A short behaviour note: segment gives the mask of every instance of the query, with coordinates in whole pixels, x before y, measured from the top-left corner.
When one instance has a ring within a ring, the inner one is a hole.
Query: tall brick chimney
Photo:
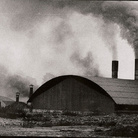
[[[135,59],[135,80],[138,80],[138,59]]]
[[[30,88],[30,90],[29,99],[33,93],[33,85],[31,83]]]
[[[118,61],[117,60],[113,60],[112,63],[112,78],[118,78]]]

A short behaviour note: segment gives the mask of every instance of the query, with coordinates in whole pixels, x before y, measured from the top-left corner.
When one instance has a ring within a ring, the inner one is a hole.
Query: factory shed
[[[138,105],[138,80],[132,80],[116,79],[107,78],[97,77],[87,77],[87,78],[96,83],[106,91],[114,100],[117,104],[125,104],[134,105]]]
[[[30,96],[28,102],[31,106],[31,108],[35,109],[54,110],[59,110],[80,111],[89,111],[101,113],[105,113],[107,114],[115,112],[129,112],[133,113],[138,111],[138,59],[135,59],[135,72],[134,74],[135,80],[118,79],[118,69],[119,63],[117,60],[113,60],[112,63],[112,78],[95,77],[91,76],[83,76],[70,75],[60,76],[52,79],[41,86],[32,94],[32,86],[30,89]]]
[[[115,103],[111,96],[101,87],[95,83],[95,82],[83,77],[72,75],[67,75],[65,76],[60,76],[50,80],[37,89],[35,93],[32,95],[28,101],[32,103],[33,109],[37,109],[56,110],[60,110],[79,111],[89,111],[101,113],[110,113],[114,112],[115,104]]]
[[[116,110],[119,110],[138,111],[138,80],[133,80],[117,79],[110,78],[94,77],[86,77],[89,79],[92,81],[93,81],[101,87],[112,97],[116,104]]]
[[[35,93],[31,96],[28,102],[31,102],[34,109],[38,109],[57,110],[61,110],[82,111],[88,111],[110,113],[114,112],[117,110],[138,110],[138,81],[136,80],[132,80],[116,79],[110,78],[94,77],[90,76],[84,77],[72,75],[67,75],[65,76],[60,76],[50,80],[37,89]]]

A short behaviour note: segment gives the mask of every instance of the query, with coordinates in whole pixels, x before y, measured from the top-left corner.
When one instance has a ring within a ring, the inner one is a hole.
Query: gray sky
[[[134,60],[137,54],[136,50],[137,42],[136,40],[137,36],[137,26],[138,2],[134,2],[130,1],[126,2],[125,1],[121,2],[98,2],[89,1],[55,0],[0,0],[0,59],[1,79],[0,84],[1,90],[0,95],[9,96],[23,88],[28,90],[27,84],[32,83],[35,85],[40,85],[49,79],[56,76],[68,74],[73,74],[85,76],[90,75],[94,76],[111,77],[111,64],[112,60],[119,60],[119,78],[128,79],[134,79]],[[11,83],[16,77],[17,83]],[[20,84],[21,88],[17,88],[17,84]],[[27,96],[27,94],[23,92],[22,96]]]

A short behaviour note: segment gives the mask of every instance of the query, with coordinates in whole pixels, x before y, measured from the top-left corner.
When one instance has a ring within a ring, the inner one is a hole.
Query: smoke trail
[[[52,5],[55,9],[56,8],[63,10],[68,7],[72,9],[70,10],[75,10],[83,14],[92,14],[98,17],[100,16],[104,19],[106,24],[107,24],[106,28],[110,29],[109,28],[108,24],[117,24],[120,26],[121,30],[121,34],[122,38],[127,40],[129,44],[131,44],[135,51],[135,55],[136,54],[136,50],[138,46],[137,42],[138,30],[137,32],[138,28],[137,16],[138,8],[128,2],[121,2],[113,1],[109,2],[103,1],[86,1],[88,2],[81,0],[76,1],[70,0],[60,0],[55,2],[55,1],[52,0],[48,3],[46,0],[46,3]],[[108,37],[109,38],[104,40],[109,41],[115,42],[114,37],[114,33],[113,33],[109,35],[107,32]],[[112,51],[114,51],[114,55],[113,58],[116,54],[116,44],[112,44],[114,45],[109,47],[113,49]],[[115,29],[113,28],[109,30],[112,31]]]
[[[28,28],[30,28],[39,21],[45,18],[49,15],[65,17],[68,13],[72,11],[76,11],[86,15],[87,14],[92,14],[98,17],[100,16],[104,19],[107,26],[103,26],[113,32],[114,28],[110,28],[107,24],[117,24],[120,26],[121,30],[121,34],[122,38],[127,39],[128,42],[136,49],[137,45],[135,41],[137,41],[137,31],[138,27],[137,22],[137,17],[136,12],[138,9],[132,7],[129,3],[125,2],[118,2],[88,1],[84,1],[80,0],[76,1],[70,0],[59,0],[55,1],[53,0],[47,1],[40,0],[42,1],[33,1],[35,2],[30,1],[23,3],[19,0],[16,5],[23,5],[21,12],[16,12],[18,13],[13,16],[11,23],[11,27],[15,29],[16,30],[25,30]],[[114,33],[110,33],[106,39],[104,38],[106,41],[110,41],[115,42],[114,37]],[[111,49],[112,47],[115,54],[113,55],[116,55],[116,48],[115,50],[116,44],[113,44],[113,46],[109,46]],[[12,5],[13,4],[15,6],[13,1]]]
[[[76,52],[72,54],[71,59],[73,63],[74,63],[81,68],[83,73],[84,73],[84,76],[99,76],[99,72],[98,67],[99,66],[95,65],[92,55],[92,53],[90,52],[88,52],[87,56],[83,58],[81,58],[81,54],[80,56],[78,52]]]
[[[101,31],[100,35],[102,36],[103,40],[105,43],[107,47],[108,47],[112,54],[112,57],[114,60],[117,59],[117,45],[116,41],[117,43],[116,36],[118,29],[116,29],[117,27],[117,25],[109,23],[106,23],[102,25],[100,29],[100,33]]]
[[[19,75],[16,75],[12,74],[5,69],[4,67],[0,66],[0,75],[1,77],[0,82],[1,94],[5,96],[11,97],[11,98],[15,99],[16,92],[20,92],[21,97],[27,97],[28,99],[29,93],[29,84],[33,83],[35,86],[35,90],[38,87],[36,83],[35,79],[33,79],[30,77],[23,77]]]
[[[137,54],[138,51],[136,50],[138,46],[137,42],[138,32],[138,12],[138,8],[136,7],[132,4],[132,5],[128,2],[120,2],[115,1],[107,2],[103,2],[97,1],[99,2],[91,1],[87,2],[89,3],[84,4],[84,2],[78,1],[77,3],[76,1],[76,6],[79,11],[84,14],[89,14],[91,13],[95,15],[96,16],[102,16],[102,17],[108,25],[110,23],[114,24],[118,24],[119,25],[121,30],[121,34],[122,38],[127,40],[130,45],[134,48],[135,52],[135,56],[137,56],[138,52]],[[105,39],[105,40],[114,42],[114,33],[110,33],[110,37],[107,32],[106,34],[108,35],[108,39]],[[113,45],[112,47],[114,52],[116,52],[115,47],[117,47]],[[79,2],[81,3],[83,4],[79,4]],[[105,27],[109,29],[107,26]],[[111,32],[111,27],[110,30]],[[112,30],[113,32],[113,27]]]
[[[85,2],[87,1],[75,1],[69,0],[68,2],[62,1],[65,3],[61,5],[67,6],[67,5],[72,7],[78,11],[84,14],[91,14],[91,13],[96,16],[102,16],[102,17],[105,21],[107,23],[106,29],[108,28],[109,30],[109,27],[111,32],[112,30],[113,32],[114,28],[111,29],[108,25],[109,24],[117,24],[119,25],[121,30],[121,34],[122,38],[127,40],[130,45],[134,48],[135,52],[135,56],[138,56],[138,50],[137,52],[138,42],[138,38],[137,40],[138,34],[138,8],[133,5],[135,4],[131,4],[128,2],[124,2],[110,1],[112,2],[91,1]],[[110,35],[109,36],[107,32],[106,35],[108,35],[108,38],[104,39],[107,41],[109,40],[110,41],[115,42],[114,38],[114,33],[110,33]],[[114,48],[113,49],[115,56],[116,54],[116,44],[112,44],[114,45],[110,47]],[[59,3],[59,5],[61,4],[61,0]]]
[[[19,82],[25,79],[26,81],[26,75],[36,79],[40,86],[43,78],[48,73],[56,75],[71,74],[76,74],[80,73],[79,75],[89,74],[92,75],[101,75],[105,71],[108,75],[111,70],[107,71],[107,69],[110,65],[110,60],[117,58],[116,39],[116,34],[118,34],[118,26],[121,31],[121,37],[127,40],[136,50],[137,44],[137,17],[136,13],[138,9],[136,8],[128,2],[113,2],[101,1],[71,0],[9,0],[0,0],[0,12],[1,16],[0,21],[0,65],[4,66],[7,70],[7,72],[12,72],[12,74],[16,74],[19,71],[24,72],[21,78],[16,75],[12,77],[9,77],[9,80],[13,79]],[[107,68],[103,69],[106,66],[101,64],[100,62],[105,63],[107,62]],[[29,81],[22,83],[26,85],[20,85],[23,86],[28,85]],[[10,85],[17,87],[18,85],[11,83]],[[88,65],[88,69],[84,66]],[[12,81],[8,81],[8,85]],[[109,55],[112,54],[112,57]]]

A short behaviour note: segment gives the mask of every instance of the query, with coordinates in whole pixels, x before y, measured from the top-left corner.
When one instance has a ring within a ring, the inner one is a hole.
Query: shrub
[[[40,125],[42,126],[40,127],[52,127],[53,126],[52,121],[46,121]]]
[[[115,126],[117,122],[113,120],[110,121],[106,120],[102,120],[98,122],[99,127],[100,126],[104,126],[108,127],[111,126]]]
[[[27,128],[31,128],[34,127],[35,123],[32,121],[24,121],[23,123],[23,127]]]
[[[45,115],[41,113],[35,113],[37,114],[32,113],[28,113],[27,115],[26,113],[25,119],[24,117],[25,121],[36,121],[40,122],[51,121],[51,116],[49,115]]]
[[[63,111],[62,115],[71,116],[77,116],[79,114],[77,112],[65,111]]]
[[[72,126],[73,124],[73,123],[67,120],[65,120],[61,119],[57,124],[57,126]]]
[[[138,125],[132,126],[116,125],[118,126],[116,126],[110,129],[112,130],[109,132],[109,135],[114,136],[129,137],[138,137],[138,132],[137,134],[138,130]]]

